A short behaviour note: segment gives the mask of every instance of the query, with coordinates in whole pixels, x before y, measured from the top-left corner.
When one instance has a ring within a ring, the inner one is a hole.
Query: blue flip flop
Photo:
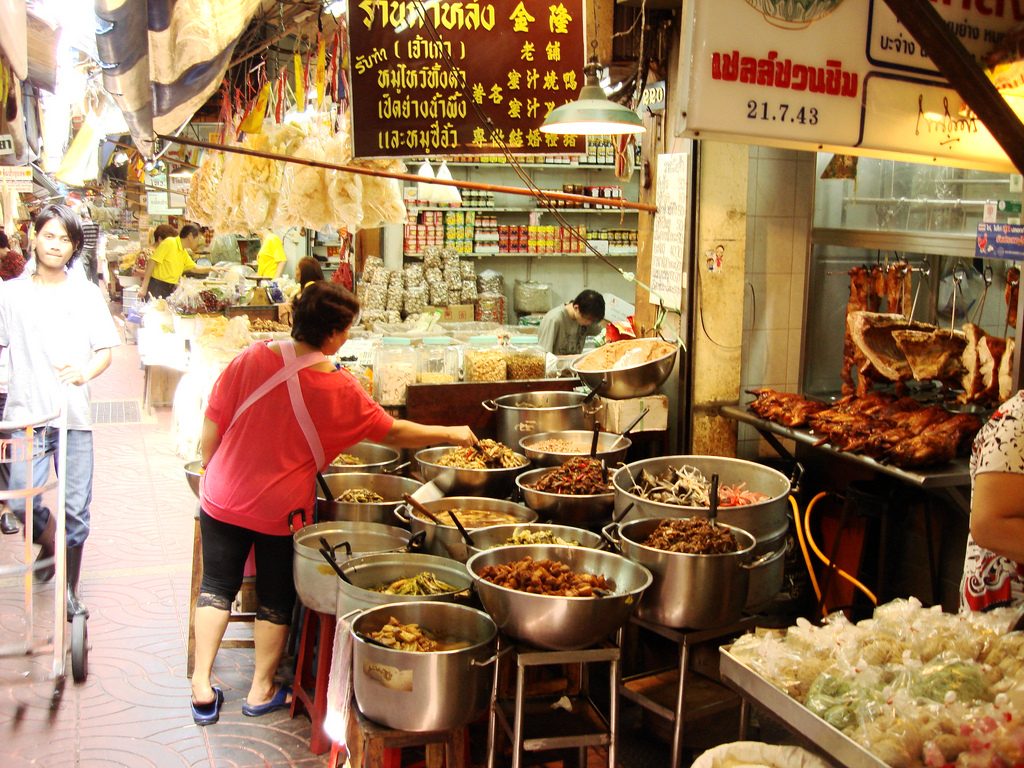
[[[191,712],[196,725],[203,726],[214,724],[219,720],[221,706],[224,700],[224,695],[222,690],[214,685],[213,689],[215,696],[213,701],[202,705],[198,704],[193,701],[190,702]]]
[[[252,717],[258,717],[283,708],[289,707],[292,703],[287,699],[291,692],[290,686],[279,686],[272,699],[263,704],[257,705],[251,705],[246,702],[242,704],[242,712],[245,716]]]

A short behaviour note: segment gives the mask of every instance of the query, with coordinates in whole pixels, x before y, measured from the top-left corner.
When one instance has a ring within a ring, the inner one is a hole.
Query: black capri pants
[[[293,540],[291,535],[278,536],[261,533],[216,520],[200,508],[200,525],[202,540],[203,574],[200,592],[221,598],[229,605],[241,588],[245,564],[251,547],[255,547],[256,577],[255,587],[259,605],[257,618],[279,624],[290,623],[296,595],[292,572]]]

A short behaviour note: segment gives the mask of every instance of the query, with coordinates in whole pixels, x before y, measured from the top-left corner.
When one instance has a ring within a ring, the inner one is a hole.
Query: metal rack
[[[616,766],[616,739],[618,715],[618,688],[620,647],[608,644],[586,649],[569,651],[551,651],[515,646],[503,649],[504,639],[500,637],[490,707],[488,731],[488,768],[495,768],[498,724],[512,742],[512,768],[520,768],[524,752],[578,748],[582,755],[588,747],[607,746],[609,768]],[[555,696],[535,696],[526,701],[525,682],[526,668],[549,665],[579,665],[581,688],[579,695],[563,697]],[[610,662],[610,695],[607,716],[601,713],[589,696],[587,688],[587,665],[594,662]],[[515,656],[516,682],[514,699],[506,701],[500,698],[501,667],[507,655]],[[587,765],[584,757],[579,765]]]
[[[22,564],[0,567],[0,581],[21,580],[25,627],[22,638],[0,645],[0,659],[20,659],[49,656],[54,687],[50,703],[51,710],[57,710],[63,694],[67,658],[66,569],[65,477],[67,429],[64,412],[51,414],[26,423],[0,422],[0,463],[25,465],[26,487],[0,489],[0,500],[23,499],[25,530]],[[50,560],[33,563],[34,499],[38,494],[56,489],[56,503],[50,514],[55,516],[54,555],[52,562],[55,573],[51,582],[53,597],[52,635],[41,640],[36,637],[34,600],[34,575],[36,571],[51,566]],[[61,467],[54,481],[38,486],[33,485],[33,461],[45,454],[45,447],[40,445],[40,439],[49,425],[55,423],[58,427],[57,467]],[[88,643],[86,615],[80,614],[72,617],[70,645],[73,678],[76,683],[86,679]],[[20,671],[9,678],[8,683],[39,682],[28,674]]]
[[[678,664],[671,668],[647,671],[622,678],[619,689],[621,695],[672,724],[673,734],[670,767],[677,768],[681,765],[686,720],[726,711],[736,706],[740,702],[726,687],[708,677],[694,672],[690,667],[690,650],[696,646],[725,638],[733,638],[757,625],[757,617],[747,617],[727,626],[700,630],[674,629],[634,617],[630,618],[630,624],[670,640],[678,646]],[[625,626],[620,632],[619,645],[624,646]]]

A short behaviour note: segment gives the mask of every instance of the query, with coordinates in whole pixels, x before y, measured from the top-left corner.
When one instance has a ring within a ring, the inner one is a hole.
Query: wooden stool
[[[402,768],[402,748],[420,746],[425,746],[425,768],[469,768],[468,728],[461,728],[444,731],[415,733],[393,730],[366,719],[353,703],[350,710],[348,729],[348,743],[350,768]],[[336,768],[340,749],[335,742],[332,747],[328,766]]]
[[[308,609],[304,609],[295,674],[293,684],[293,699],[290,711],[292,719],[303,710],[308,713],[312,726],[311,731],[310,748],[313,753],[319,755],[327,752],[331,745],[331,740],[324,731],[323,726],[327,708],[327,690],[332,660],[336,626],[336,619],[333,615],[321,613]]]
[[[194,519],[194,533],[187,647],[187,678],[191,678],[195,662],[195,612],[203,573],[201,535],[199,516],[199,510],[197,506]],[[247,606],[256,604],[253,595],[255,581],[251,578],[245,578],[235,603]],[[225,638],[221,643],[221,648],[254,648],[254,640],[250,638]],[[254,624],[256,612],[240,612],[232,611],[229,617],[229,622]]]

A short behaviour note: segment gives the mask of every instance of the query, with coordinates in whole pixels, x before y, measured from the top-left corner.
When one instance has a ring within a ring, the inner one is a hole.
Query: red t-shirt
[[[246,410],[228,430],[236,410],[254,390],[284,365],[283,358],[264,343],[253,344],[231,362],[214,384],[205,415],[219,427],[222,439],[204,474],[201,490],[201,507],[214,519],[266,534],[288,535],[288,514],[299,507],[306,511],[306,522],[312,522],[316,467],[308,444],[296,420],[285,383],[280,384]],[[298,373],[303,397],[322,444],[327,462],[362,439],[382,440],[390,430],[394,420],[368,395],[348,371],[325,372],[306,369]]]

